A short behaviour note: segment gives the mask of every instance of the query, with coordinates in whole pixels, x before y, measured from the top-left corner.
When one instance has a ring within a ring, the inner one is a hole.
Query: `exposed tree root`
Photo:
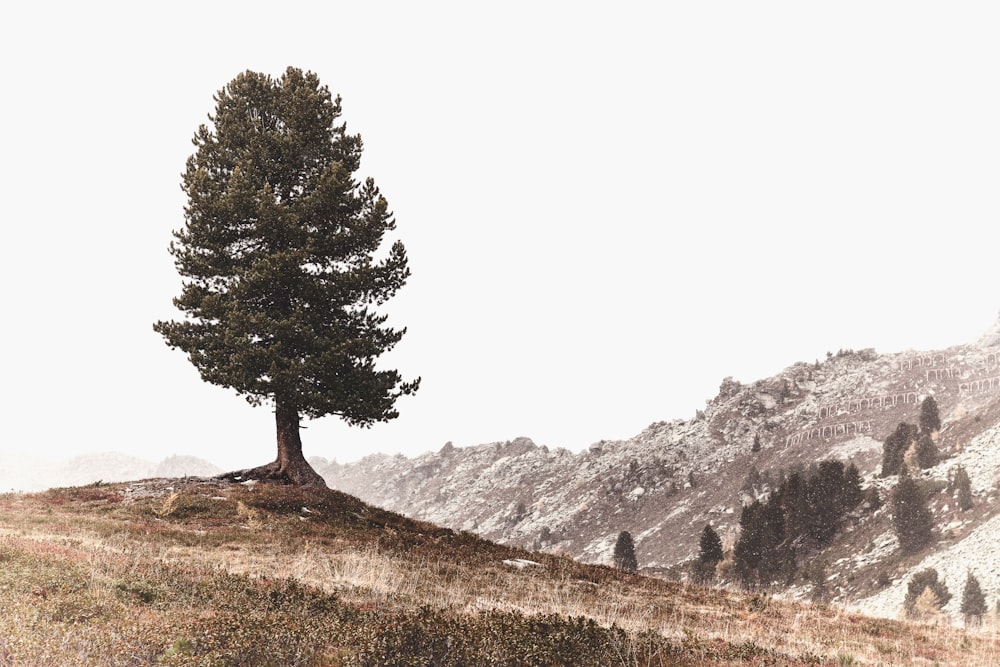
[[[296,465],[289,464],[284,466],[278,461],[254,468],[229,472],[218,475],[218,479],[239,483],[250,481],[273,484],[321,488],[328,488],[324,479],[304,460]]]

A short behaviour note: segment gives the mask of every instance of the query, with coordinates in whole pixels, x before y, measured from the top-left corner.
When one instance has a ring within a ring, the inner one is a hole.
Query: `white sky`
[[[1000,213],[1000,6],[989,2],[796,2],[527,3],[329,2],[16,3],[0,22],[3,227],[0,258],[3,425],[0,452],[18,449],[57,456],[112,449],[156,460],[174,453],[200,455],[226,467],[257,465],[274,458],[273,418],[229,391],[204,384],[182,353],[168,349],[150,325],[178,315],[170,303],[181,285],[165,247],[183,221],[180,176],[196,128],[213,109],[212,95],[245,68],[279,75],[288,64],[315,71],[343,100],[348,129],[362,134],[366,147],[360,176],[373,175],[395,212],[414,276],[387,311],[410,332],[385,363],[424,380],[419,395],[399,401],[400,419],[368,430],[346,428],[333,417],[307,424],[305,453],[346,461],[377,451],[417,454],[450,441],[462,446],[529,435],[535,442],[578,450],[599,439],[628,438],[656,420],[691,417],[728,374],[746,383],[841,348],[928,349],[973,341],[994,322],[998,310],[996,228]]]

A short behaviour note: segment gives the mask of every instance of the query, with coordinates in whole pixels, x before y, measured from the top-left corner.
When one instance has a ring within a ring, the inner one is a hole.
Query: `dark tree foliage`
[[[744,507],[740,520],[740,536],[734,548],[734,562],[736,574],[744,585],[751,586],[758,583],[764,585],[781,578],[791,578],[795,571],[796,550],[805,547],[822,547],[832,539],[844,515],[860,503],[862,496],[859,473],[853,464],[846,468],[841,461],[823,461],[807,474],[795,471],[788,475],[775,493],[764,504],[757,500]]]
[[[886,438],[883,447],[883,453],[881,475],[883,477],[899,474],[902,468],[906,452],[917,437],[917,426],[901,422],[892,434]]]
[[[919,424],[920,432],[928,435],[935,431],[939,431],[941,427],[941,421],[937,404],[933,396],[928,396],[922,401],[919,419]]]
[[[848,510],[852,509],[858,505],[863,499],[863,493],[861,483],[861,475],[856,465],[852,462],[847,468],[844,473],[841,491],[841,501],[843,509]]]
[[[916,445],[916,455],[917,463],[921,469],[927,469],[936,465],[939,459],[939,452],[929,433],[924,433],[918,437]]]
[[[719,562],[723,560],[724,556],[721,539],[718,534],[710,525],[706,525],[701,534],[699,545],[699,561],[703,564],[709,564],[713,567]]]
[[[751,449],[751,453],[757,453],[761,451],[762,447],[761,441],[759,433],[755,433],[754,438]]]
[[[794,570],[794,556],[789,544],[785,542],[784,517],[780,507],[771,503],[763,504],[756,499],[752,504],[745,506],[741,514],[740,524],[741,528],[740,537],[734,548],[734,556],[735,570],[738,577],[745,586],[768,585],[776,579]]]
[[[915,574],[908,583],[903,605],[905,616],[913,616],[916,601],[925,590],[930,588],[936,596],[939,608],[943,608],[952,597],[945,583],[939,580],[937,571],[932,568],[927,568]]]
[[[325,485],[301,455],[300,419],[336,415],[353,425],[365,426],[396,418],[395,400],[416,391],[420,380],[405,383],[395,370],[376,370],[375,360],[398,343],[406,331],[386,326],[387,317],[377,311],[403,286],[410,274],[405,249],[398,240],[383,253],[383,239],[396,225],[386,201],[370,178],[360,183],[356,178],[363,142],[340,122],[341,104],[314,74],[290,67],[279,79],[247,70],[218,92],[211,127],[202,124],[194,136],[195,153],[188,159],[182,183],[188,199],[184,225],[169,248],[183,281],[182,293],[173,302],[186,316],[183,321],[161,321],[153,325],[171,347],[184,351],[205,381],[235,390],[253,405],[274,405],[279,455],[274,463],[245,473],[251,477],[312,485]]]
[[[917,482],[906,474],[900,476],[900,480],[892,494],[893,525],[899,541],[900,549],[905,553],[911,553],[917,551],[931,542],[933,527],[933,519],[925,497]]]
[[[711,526],[706,524],[700,536],[698,561],[695,568],[698,579],[704,582],[709,581],[714,577],[716,566],[724,557],[722,542],[718,534]]]
[[[614,549],[613,559],[615,567],[623,571],[633,573],[637,572],[638,566],[637,560],[634,549],[634,544],[631,536],[628,531],[622,531],[618,537]]]
[[[957,494],[957,499],[960,510],[965,511],[971,508],[974,505],[971,487],[971,481],[967,472],[963,466],[957,466],[952,474],[949,490]]]
[[[808,500],[808,487],[806,479],[803,474],[794,470],[786,479],[772,499],[772,501],[780,504],[785,509],[786,523],[786,529],[789,534],[797,537],[807,533],[812,522],[811,517],[811,507]]]
[[[740,527],[740,535],[734,547],[734,565],[736,575],[745,586],[750,587],[754,584],[759,566],[763,556],[763,542],[764,538],[763,519],[763,506],[759,500],[754,500],[752,503],[743,507],[739,521]]]
[[[791,543],[786,541],[786,536],[784,514],[782,508],[779,504],[769,502],[764,505],[761,515],[761,526],[762,538],[761,559],[758,569],[759,582],[763,585],[767,585],[779,579],[789,579],[795,570],[794,553]]]
[[[978,624],[987,610],[986,600],[979,581],[970,571],[967,576],[963,591],[960,611],[964,616],[966,624],[974,623]]]

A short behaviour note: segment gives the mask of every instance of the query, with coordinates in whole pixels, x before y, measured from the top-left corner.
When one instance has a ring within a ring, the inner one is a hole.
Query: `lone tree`
[[[613,559],[615,567],[626,572],[635,573],[638,569],[638,565],[634,549],[633,539],[628,531],[622,531],[618,537],[614,549]]]
[[[710,525],[706,524],[701,534],[699,542],[699,547],[698,568],[701,579],[706,580],[710,579],[718,563],[723,560],[724,554],[721,540],[718,534]]]
[[[357,181],[354,176],[360,165],[362,141],[338,122],[342,104],[314,74],[289,67],[280,78],[248,71],[237,76],[215,96],[216,108],[210,126],[200,125],[193,139],[196,150],[188,160],[181,184],[188,197],[184,224],[169,247],[184,286],[174,303],[185,315],[184,321],[158,321],[154,326],[170,346],[186,353],[205,381],[235,390],[253,405],[272,404],[276,420],[277,458],[273,463],[231,475],[298,485],[326,486],[303,456],[299,421],[335,414],[350,424],[366,427],[396,417],[395,400],[418,390],[419,379],[405,383],[395,370],[377,370],[374,361],[400,341],[406,330],[386,327],[386,316],[376,311],[402,287],[410,274],[404,245],[397,241],[380,254],[386,233],[396,228],[394,218],[373,180]]]
[[[927,545],[932,540],[933,520],[924,495],[917,482],[906,474],[902,474],[892,496],[893,525],[899,541],[900,549],[905,553],[911,553],[917,551]]]
[[[922,401],[919,419],[919,424],[920,432],[928,435],[935,431],[939,431],[941,427],[941,423],[938,406],[933,396],[928,396]]]
[[[965,468],[959,465],[954,470],[951,482],[951,486],[957,494],[958,505],[961,511],[965,511],[971,508],[974,504],[971,486],[971,480]]]
[[[987,610],[986,600],[979,581],[969,570],[964,587],[960,610],[964,617],[966,625],[981,623],[983,617]]]

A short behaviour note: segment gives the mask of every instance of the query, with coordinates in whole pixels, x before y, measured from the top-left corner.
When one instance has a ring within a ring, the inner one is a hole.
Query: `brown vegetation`
[[[99,485],[0,498],[0,665],[626,665],[988,665],[1000,661],[1000,646],[990,625],[971,631],[863,617],[838,610],[641,577],[565,558],[508,548],[371,507],[336,491],[228,483],[216,480],[151,480],[132,484]]]

